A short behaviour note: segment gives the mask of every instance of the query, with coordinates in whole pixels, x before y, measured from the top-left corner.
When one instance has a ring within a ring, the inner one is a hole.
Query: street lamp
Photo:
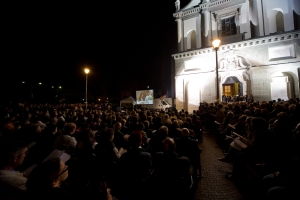
[[[57,102],[59,102],[59,97],[58,99],[59,93],[59,89],[63,88],[61,87],[63,86],[58,86],[57,89],[57,95],[56,93]]]
[[[218,102],[220,101],[219,94],[219,90],[218,75],[218,54],[217,52],[220,46],[221,40],[217,39],[215,39],[212,43],[213,49],[215,50],[216,54],[216,97]]]
[[[85,108],[85,112],[87,112],[87,85],[88,77],[88,73],[91,71],[87,68],[84,69],[86,76],[86,99],[85,97],[86,102],[84,103],[86,103]]]

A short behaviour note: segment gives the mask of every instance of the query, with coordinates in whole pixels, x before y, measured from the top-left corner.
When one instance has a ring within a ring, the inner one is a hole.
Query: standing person
[[[231,102],[232,98],[231,96],[227,96],[227,101],[228,103]]]
[[[226,102],[227,104],[227,98],[225,94],[223,94],[222,97],[222,102]]]

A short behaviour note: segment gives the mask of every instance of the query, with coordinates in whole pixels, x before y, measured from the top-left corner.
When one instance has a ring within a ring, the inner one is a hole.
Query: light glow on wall
[[[212,58],[209,58],[205,59],[193,59],[186,61],[185,62],[185,71],[194,70],[201,70],[202,72],[211,71],[213,67],[212,64],[213,62],[214,64],[214,61],[210,59]]]

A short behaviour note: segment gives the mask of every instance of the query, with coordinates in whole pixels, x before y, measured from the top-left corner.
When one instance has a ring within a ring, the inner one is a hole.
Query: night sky
[[[36,87],[38,82],[43,82],[43,87],[62,85],[66,92],[74,90],[85,92],[85,75],[83,70],[86,65],[92,70],[88,77],[89,92],[96,96],[114,96],[114,98],[122,98],[131,94],[136,90],[145,89],[148,85],[155,90],[164,92],[170,90],[171,71],[171,54],[176,53],[177,29],[175,20],[172,15],[175,11],[174,0],[157,0],[155,1],[128,1],[90,2],[54,3],[42,2],[36,3],[26,2],[19,4],[5,5],[1,27],[2,31],[1,44],[2,51],[1,84],[2,91],[9,96],[14,91],[18,92],[26,87],[18,85],[23,81],[28,85]],[[165,77],[161,77],[161,67],[166,69]],[[181,7],[187,4],[189,0],[181,1]]]

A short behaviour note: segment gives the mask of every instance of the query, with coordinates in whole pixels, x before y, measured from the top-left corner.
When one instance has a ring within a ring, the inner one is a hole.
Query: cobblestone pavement
[[[202,173],[204,177],[200,180],[198,184],[198,188],[195,193],[194,199],[201,200],[241,200],[245,199],[242,195],[239,190],[233,182],[225,178],[226,172],[233,170],[232,169],[232,163],[227,163],[221,162],[216,158],[223,157],[223,152],[216,143],[214,137],[204,131],[203,136],[203,142],[199,145],[202,149],[201,158]]]

